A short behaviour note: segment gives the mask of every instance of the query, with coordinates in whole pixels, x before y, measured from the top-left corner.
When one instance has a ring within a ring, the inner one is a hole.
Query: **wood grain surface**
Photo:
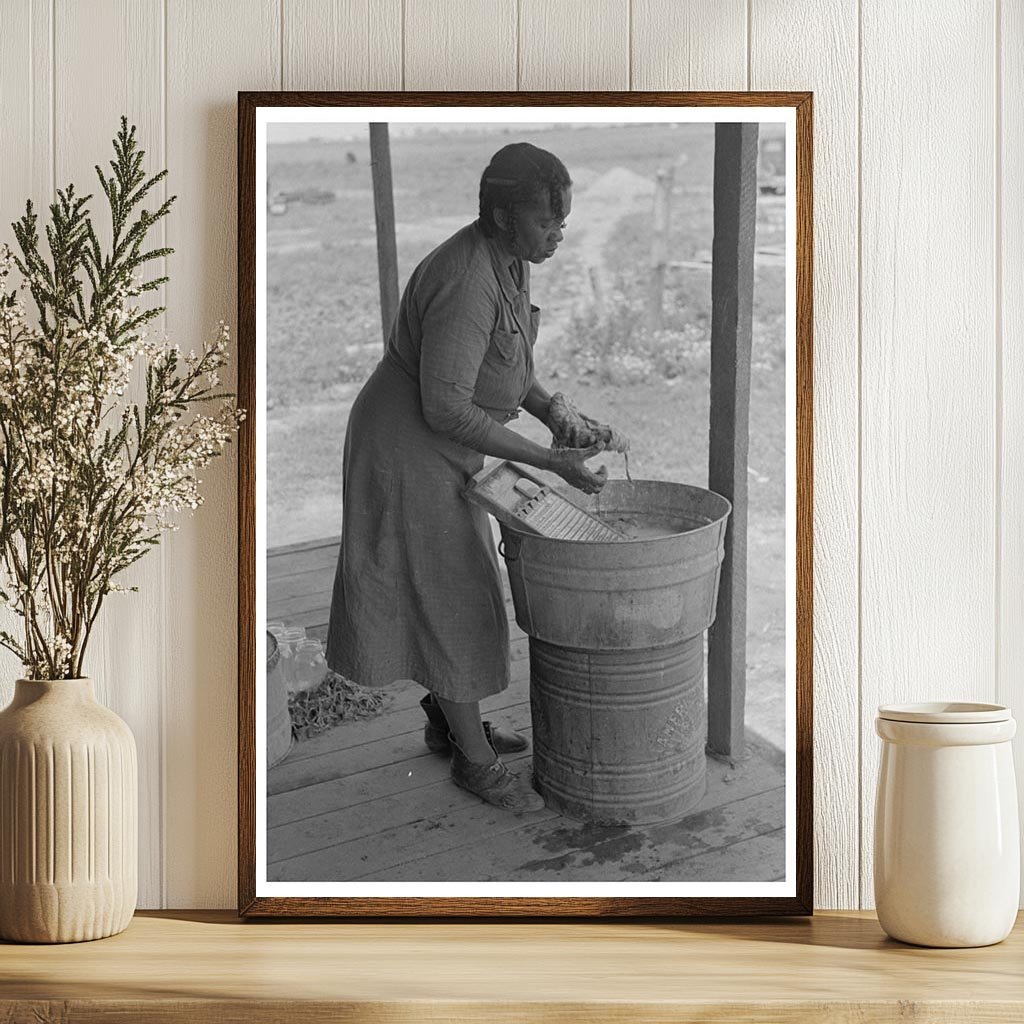
[[[1024,585],[1024,474],[1024,269],[1024,127],[1024,4],[1003,3],[1000,8],[999,106],[996,111],[998,131],[1006,140],[997,153],[996,189],[999,205],[996,215],[997,321],[997,401],[1002,415],[996,420],[1000,462],[997,493],[1000,527],[997,573],[1000,580],[997,667],[995,700],[1015,707],[1019,722],[1024,700]],[[1021,797],[1024,801],[1024,741],[1017,739],[1014,746],[1016,774]]]
[[[90,206],[101,244],[109,245],[111,234],[109,209],[93,168],[98,164],[107,171],[122,113],[137,127],[139,147],[146,152],[146,170],[150,176],[165,167],[162,98],[162,9],[159,0],[113,0],[90,9],[76,4],[54,5],[55,52],[63,55],[55,67],[55,177],[58,188],[75,182],[77,192],[94,194]],[[135,735],[139,769],[139,900],[143,906],[159,904],[163,893],[163,818],[160,799],[164,761],[165,648],[160,641],[145,646],[125,645],[119,638],[136,634],[161,638],[166,617],[166,592],[163,583],[163,551],[156,551],[149,564],[137,563],[126,570],[119,582],[123,586],[140,588],[131,600],[107,598],[94,628],[84,672],[94,676],[97,700],[109,707],[116,707]],[[141,371],[137,372],[125,397],[130,401],[145,403],[145,380]],[[146,249],[167,245],[165,220],[151,232]],[[166,275],[168,259],[151,262],[146,272],[149,279]],[[170,194],[165,180],[150,194],[160,203]],[[146,301],[164,305],[167,296],[162,288]],[[166,316],[149,326],[154,334],[166,330]],[[92,87],[84,90],[78,84],[91,75]],[[94,53],[104,51],[108,59],[96,63]]]
[[[44,210],[53,199],[54,182],[53,95],[54,84],[53,33],[54,12],[51,3],[23,1],[3,8],[3,29],[0,33],[0,94],[6,98],[0,105],[0,137],[3,141],[4,158],[0,160],[0,243],[15,247],[15,239],[9,225],[24,214],[26,200],[31,200],[37,210]],[[22,675],[21,666],[13,654],[5,648],[0,648],[0,706],[6,706],[13,696],[15,680]],[[6,605],[0,604],[0,628],[16,635],[21,620]],[[17,154],[17,158],[9,159],[7,154]]]
[[[236,819],[236,690],[238,555],[235,512],[238,445],[202,472],[204,505],[164,542],[169,609],[165,625],[147,642],[164,644],[167,652],[166,759],[163,777],[165,835],[176,837],[165,859],[165,903],[220,907],[233,899],[236,873],[231,823]],[[219,319],[232,325],[232,361],[220,375],[229,382],[235,375],[236,255],[236,101],[239,88],[278,88],[281,80],[280,11],[277,0],[224,0],[215,4],[184,0],[167,7],[166,117],[171,187],[181,198],[168,219],[168,239],[178,251],[170,260],[167,319],[170,336],[187,351],[198,339],[214,339]]]
[[[817,1022],[958,1021],[980,1024],[1020,1020],[1024,1010],[1024,981],[1018,968],[1024,951],[1021,926],[1002,944],[981,949],[929,950],[889,941],[870,914],[846,912],[769,922],[497,923],[333,924],[302,922],[268,924],[240,923],[227,912],[165,912],[140,914],[125,933],[106,940],[67,946],[0,946],[0,1019],[8,1024],[51,1019],[78,1022],[121,1020],[210,1022],[260,1020],[403,1022],[439,1021],[552,1022],[813,1021]]]
[[[994,6],[944,4],[928,11],[894,0],[864,5],[862,12],[861,291],[861,718],[861,905],[872,905],[874,809],[880,747],[873,725],[879,704],[928,700],[993,700],[997,627],[996,403],[994,130]]]
[[[563,0],[559,3],[551,3],[547,0],[519,0],[519,35],[518,88],[522,90],[610,90],[630,88],[630,17],[628,0]]]
[[[860,809],[850,795],[858,792],[860,737],[850,723],[859,722],[859,591],[849,583],[858,577],[858,219],[857,203],[858,120],[857,9],[825,0],[796,5],[757,0],[752,4],[752,87],[773,86],[813,89],[815,100],[814,161],[814,220],[817,230],[814,258],[814,382],[818,415],[814,417],[814,672],[816,695],[814,734],[815,887],[817,906],[837,908],[859,906]],[[788,45],[797,37],[834,40],[832,47]]]
[[[403,89],[443,91],[477,89],[513,90],[517,88],[517,64],[518,42],[517,3],[513,0],[464,0],[454,5],[447,0],[404,0],[404,68]]]
[[[751,87],[748,78],[747,4],[744,0],[689,0],[685,4],[674,0],[632,0],[631,41],[631,88],[640,90],[655,89],[686,90],[737,90]],[[792,83],[795,89],[808,88],[804,83]],[[770,82],[771,87],[778,87],[778,83]]]
[[[398,89],[402,87],[402,0],[336,0],[326,4],[321,0],[289,0],[282,13],[282,89]]]

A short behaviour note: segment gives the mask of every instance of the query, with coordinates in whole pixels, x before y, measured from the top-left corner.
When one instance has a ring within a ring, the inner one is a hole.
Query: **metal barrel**
[[[699,802],[705,790],[704,632],[714,619],[730,502],[713,492],[681,484],[653,481],[610,481],[589,507],[608,521],[638,526],[637,538],[616,542],[565,541],[525,534],[502,525],[503,547],[518,624],[530,638],[535,786],[551,806],[576,819],[606,823],[647,823],[680,818]]]
[[[531,693],[535,784],[549,806],[571,817],[599,823],[630,824],[661,822],[681,817],[698,804],[705,792],[705,705],[703,681],[703,639],[699,636],[668,646],[621,652],[586,652],[556,646],[530,639]]]

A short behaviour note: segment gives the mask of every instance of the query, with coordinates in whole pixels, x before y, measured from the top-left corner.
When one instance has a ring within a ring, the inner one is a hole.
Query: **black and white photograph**
[[[793,897],[796,891],[796,395],[794,110],[786,107],[445,107],[261,107],[256,110],[255,598],[256,896],[262,897]]]

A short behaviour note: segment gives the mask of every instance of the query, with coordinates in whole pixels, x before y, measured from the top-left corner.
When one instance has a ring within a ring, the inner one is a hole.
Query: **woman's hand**
[[[588,494],[595,494],[601,491],[607,480],[607,469],[603,466],[595,472],[585,467],[585,462],[607,448],[602,441],[587,448],[578,449],[566,448],[551,449],[548,468],[573,487]]]
[[[551,430],[553,438],[552,445],[556,448],[573,448],[582,449],[598,443],[603,443],[607,451],[626,452],[629,447],[628,439],[610,426],[603,424],[580,412],[571,401],[563,393],[559,392],[551,396],[545,425]]]

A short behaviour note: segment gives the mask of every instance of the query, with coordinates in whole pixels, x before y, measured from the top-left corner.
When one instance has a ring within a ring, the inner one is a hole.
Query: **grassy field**
[[[686,268],[669,271],[665,295],[666,329],[652,338],[643,327],[651,218],[651,197],[635,184],[651,185],[658,168],[675,165],[670,251],[673,261],[691,261],[711,253],[713,130],[707,125],[558,128],[529,135],[467,132],[393,139],[392,154],[401,283],[426,252],[474,216],[480,169],[493,151],[510,139],[524,137],[561,155],[575,181],[575,206],[559,256],[533,273],[533,301],[542,308],[542,331],[537,352],[538,375],[546,383],[573,396],[585,409],[612,421],[633,438],[633,462],[640,476],[701,482],[706,472],[711,269]],[[369,152],[365,142],[309,142],[270,147],[269,176],[274,192],[330,187],[339,197],[327,205],[293,203],[284,215],[268,218],[268,397],[272,430],[270,544],[275,545],[337,532],[336,515],[303,509],[340,499],[340,453],[348,404],[382,352]],[[751,483],[767,477],[773,486],[753,489],[751,499],[781,513],[783,500],[784,271],[780,265],[758,266],[755,300]],[[772,196],[759,203],[758,247],[782,247],[782,203]],[[595,312],[594,268],[604,280],[603,316]]]
[[[325,205],[294,203],[283,216],[269,218],[268,326],[275,362],[269,380],[273,402],[288,405],[300,403],[338,383],[364,380],[379,356],[380,332],[374,218],[367,142],[300,142],[269,147],[268,174],[272,193],[317,188],[334,190],[338,200]],[[625,164],[635,174],[652,182],[658,169],[686,156],[673,207],[673,255],[682,260],[710,247],[711,225],[710,191],[713,150],[712,126],[636,126],[549,130],[532,133],[469,132],[392,139],[392,161],[400,278],[403,283],[418,261],[456,228],[475,218],[480,174],[490,155],[508,141],[526,140],[556,152],[567,165],[579,196],[601,175]],[[568,285],[573,294],[572,271],[558,270],[562,257],[537,276],[538,304],[561,309],[560,292]],[[572,216],[563,253],[570,257],[579,215]],[[622,227],[634,236],[647,227],[640,223]]]
[[[631,438],[630,470],[634,478],[669,479],[704,486],[707,480],[710,306],[712,223],[713,125],[631,125],[505,133],[481,130],[391,138],[400,284],[428,251],[475,216],[480,173],[494,150],[523,138],[560,155],[574,181],[574,208],[557,258],[533,271],[532,297],[543,313],[536,353],[537,376],[549,389],[566,391],[583,410],[616,426]],[[310,142],[269,147],[268,170],[271,193],[329,188],[337,198],[326,204],[296,202],[268,220],[268,546],[336,535],[341,527],[341,452],[350,401],[382,354],[372,190],[367,142]],[[750,436],[748,661],[760,680],[750,699],[766,733],[780,738],[784,632],[785,384],[784,267],[768,252],[756,263]],[[673,168],[669,260],[689,265],[670,269],[666,277],[663,329],[651,334],[644,325],[649,273],[654,180],[660,168]],[[784,244],[784,203],[780,197],[762,196],[758,202],[757,249],[781,251]],[[549,435],[525,414],[512,426],[546,445]],[[606,459],[611,476],[624,476],[621,457]]]

